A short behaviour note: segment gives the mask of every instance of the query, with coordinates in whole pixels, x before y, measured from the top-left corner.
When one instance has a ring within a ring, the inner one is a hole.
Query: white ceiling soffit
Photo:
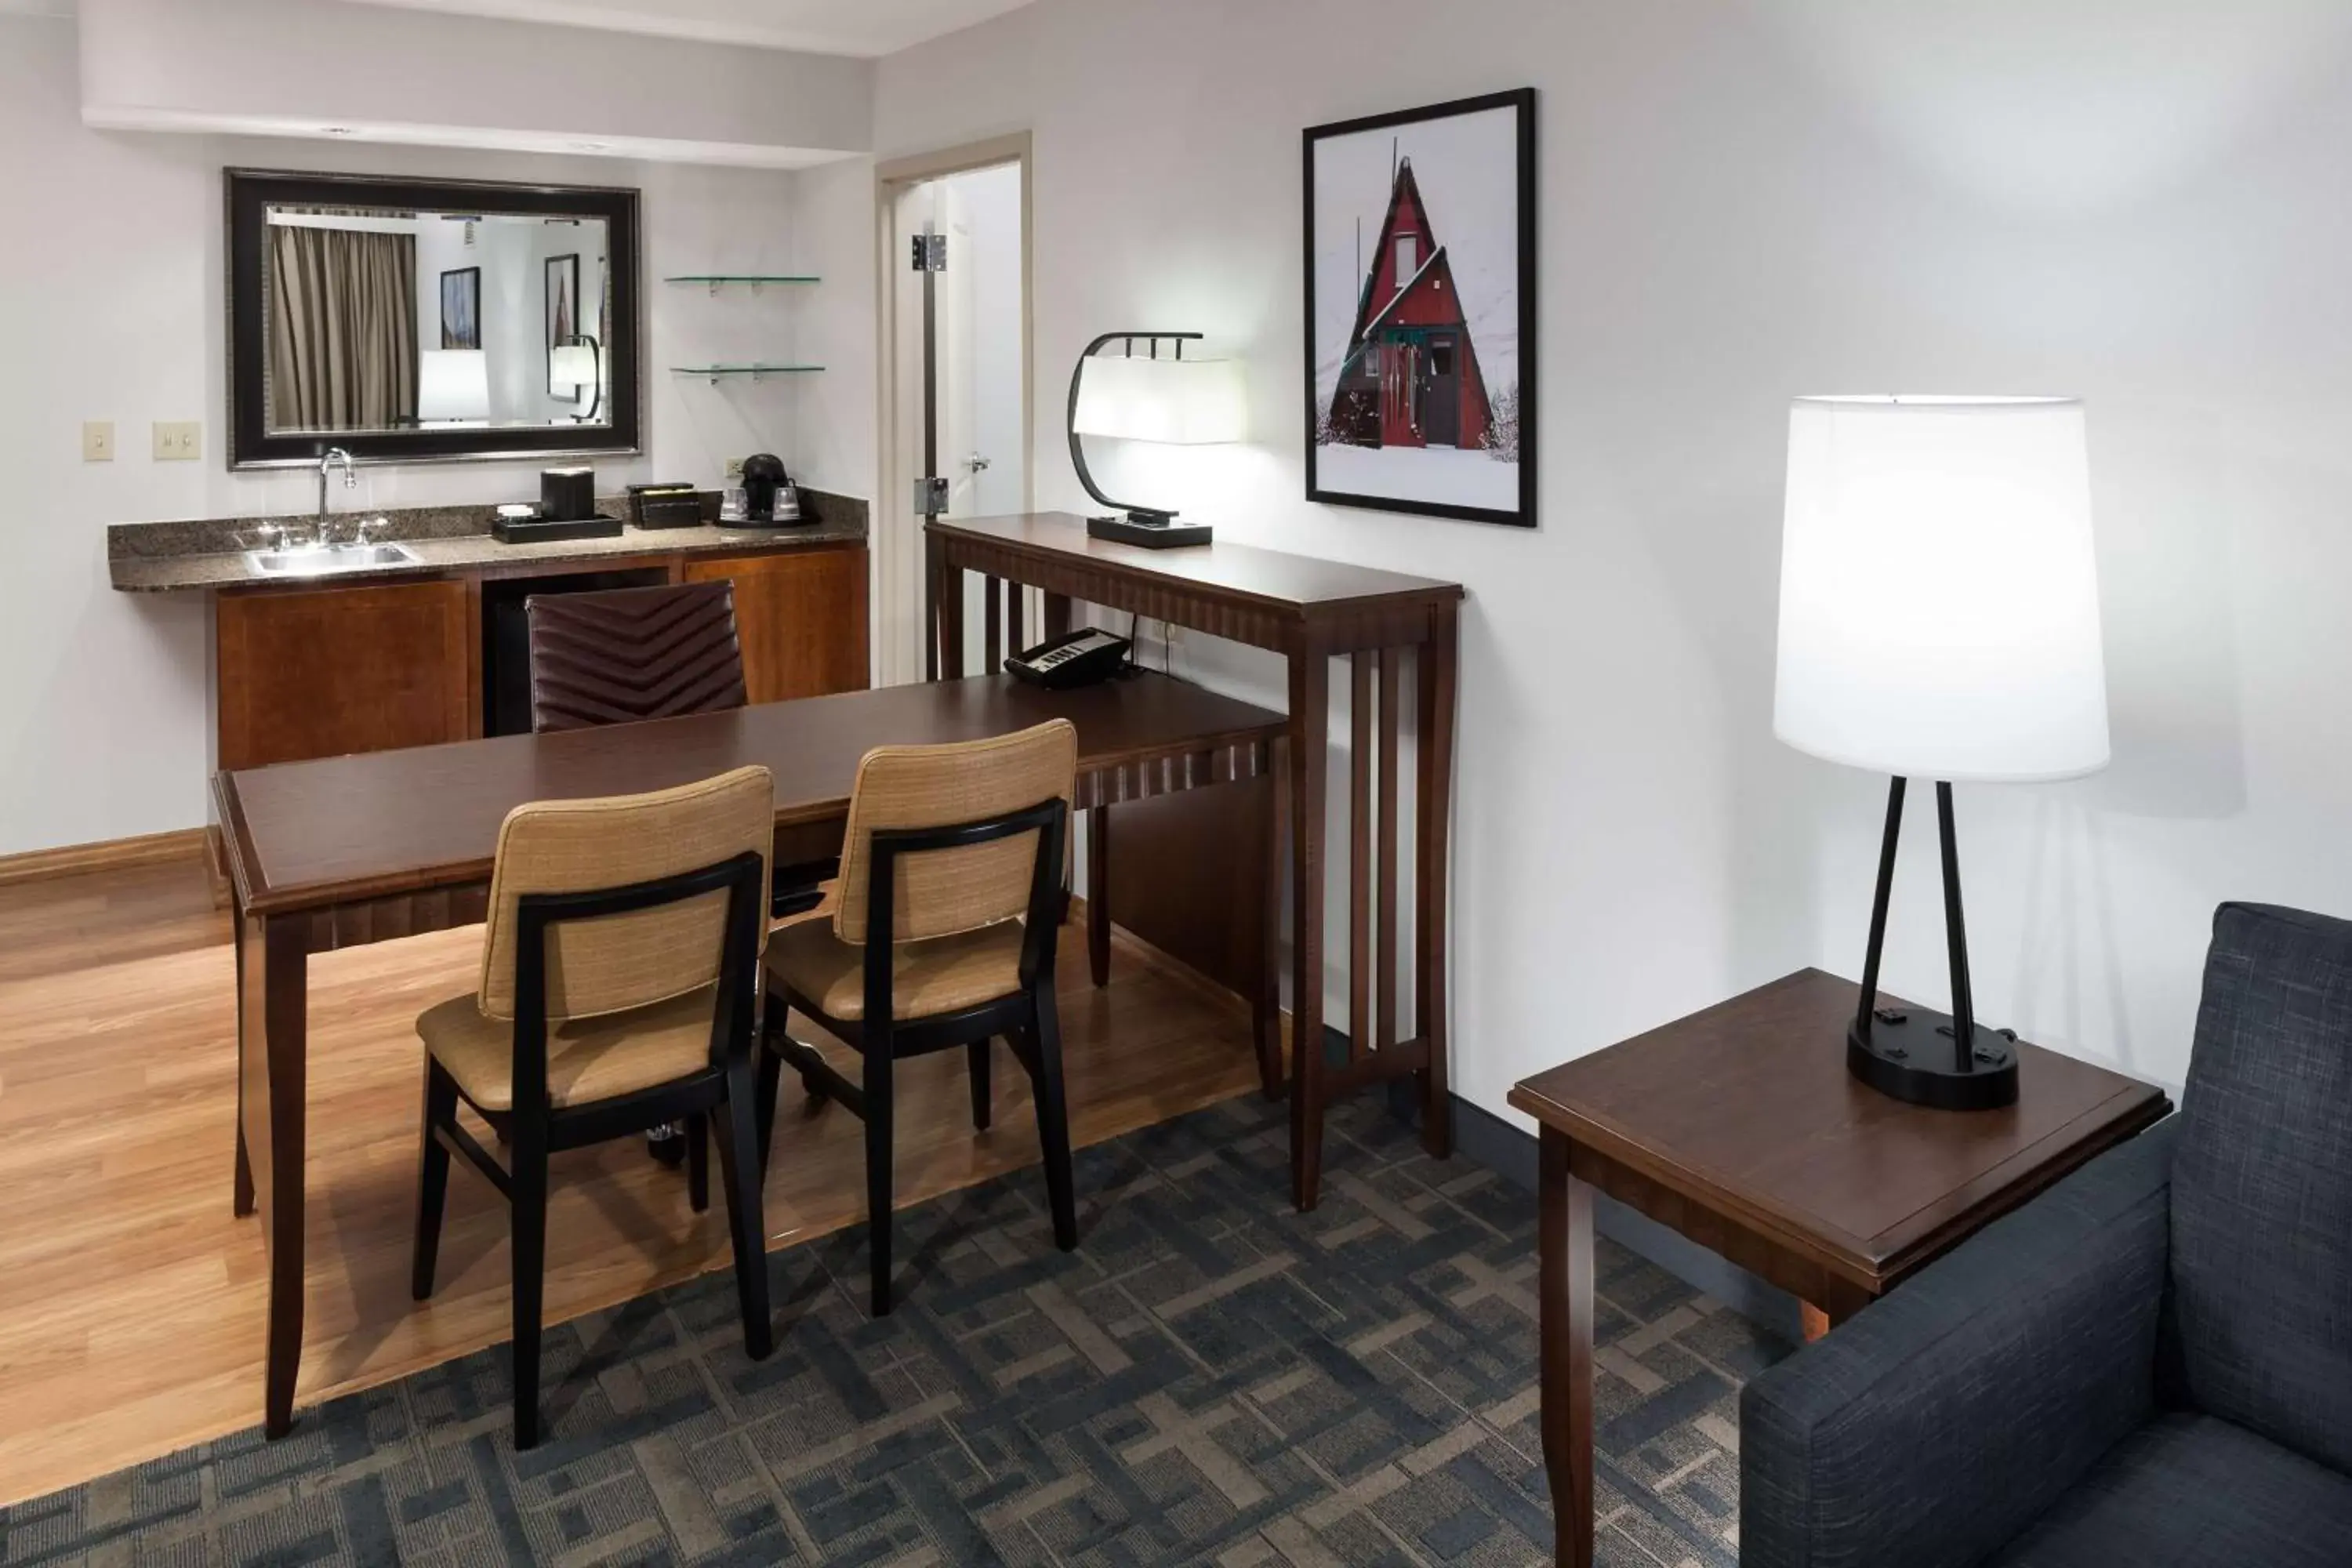
[[[1018,9],[1029,0],[353,0],[357,3],[709,41],[870,58],[881,57]],[[0,4],[61,5],[65,0],[0,0]]]
[[[838,150],[612,135],[587,136],[478,126],[397,123],[357,120],[328,123],[310,118],[182,112],[165,109],[105,107],[83,111],[84,122],[98,129],[320,140],[624,159],[646,162],[789,170],[814,167],[856,155]]]

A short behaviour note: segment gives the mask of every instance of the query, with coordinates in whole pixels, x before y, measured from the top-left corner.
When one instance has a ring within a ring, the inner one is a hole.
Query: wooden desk
[[[1816,1337],[2045,1187],[2169,1113],[2161,1089],[2021,1042],[2020,1102],[1997,1111],[1949,1112],[1906,1105],[1866,1088],[1845,1071],[1845,1031],[1859,1000],[1854,984],[1810,969],[1519,1083],[1508,1101],[1540,1122],[1540,1276],[1542,1432],[1563,1568],[1587,1568],[1592,1560],[1592,1190],[1606,1192],[1807,1302],[1807,1335]],[[1911,1005],[1882,993],[1882,1006]]]
[[[961,573],[983,574],[988,669],[1024,643],[1019,592],[999,595],[998,584],[1043,590],[1046,637],[1068,629],[1073,600],[1132,613],[1281,653],[1288,660],[1289,764],[1276,792],[1286,795],[1292,837],[1294,1050],[1291,1108],[1293,1200],[1303,1210],[1318,1201],[1323,1117],[1331,1099],[1370,1084],[1414,1075],[1422,1096],[1423,1145],[1437,1158],[1451,1152],[1446,998],[1447,841],[1454,743],[1459,584],[1231,543],[1160,552],[1090,538],[1080,517],[1054,513],[972,521],[932,520],[927,527],[931,668],[949,679],[962,675],[965,646]],[[1323,1058],[1323,964],[1329,658],[1347,655],[1351,682],[1349,1061],[1335,1068]],[[1417,700],[1413,1034],[1397,1038],[1399,741],[1404,658],[1412,655]],[[1089,919],[1108,921],[1108,812],[1093,813],[1089,824]],[[1092,932],[1097,952],[1107,952],[1107,923]]]
[[[268,1258],[264,1430],[275,1437],[290,1427],[301,1342],[308,955],[483,921],[499,829],[509,811],[526,801],[634,793],[671,786],[756,763],[775,773],[779,858],[793,861],[836,852],[856,765],[876,743],[958,741],[1009,732],[1057,716],[1070,719],[1079,732],[1078,807],[1255,778],[1269,772],[1286,728],[1282,716],[1156,676],[1077,692],[1050,693],[1000,676],[813,699],[670,721],[381,752],[217,774],[214,784],[235,897],[239,1032],[239,1112],[234,1205],[240,1216],[260,1209]],[[1260,1070],[1279,1073],[1278,1055]]]

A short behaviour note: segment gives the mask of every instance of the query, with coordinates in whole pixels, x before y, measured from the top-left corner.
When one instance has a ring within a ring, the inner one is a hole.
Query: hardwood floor
[[[181,861],[0,889],[0,1503],[20,1500],[257,1423],[261,1407],[263,1258],[258,1226],[229,1215],[236,1094],[232,950],[199,862]],[[504,1205],[462,1163],[453,1176],[435,1300],[412,1304],[406,1287],[423,1070],[412,1019],[426,1005],[474,984],[479,927],[317,956],[311,962],[310,1221],[302,1404],[385,1381],[509,1337]],[[1089,1144],[1254,1089],[1256,1079],[1244,1006],[1121,936],[1108,990],[1089,985],[1083,929],[1065,929],[1059,971],[1074,1140]],[[728,1263],[723,1207],[692,1215],[681,1175],[655,1165],[634,1139],[557,1157],[549,1223],[547,1321],[572,1319]],[[1037,1161],[1025,1075],[1008,1058],[997,1067],[994,1130],[972,1133],[961,1052],[900,1066],[897,1184],[905,1205]],[[789,1076],[765,1197],[772,1247],[810,1238],[863,1219],[860,1124],[835,1107],[811,1117]]]

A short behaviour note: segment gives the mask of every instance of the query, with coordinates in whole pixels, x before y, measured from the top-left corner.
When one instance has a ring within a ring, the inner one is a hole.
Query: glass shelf
[[[721,377],[748,376],[756,381],[763,376],[814,374],[824,370],[824,366],[814,364],[748,363],[671,367],[671,374],[706,377],[715,385]]]
[[[736,285],[748,286],[757,292],[765,285],[809,285],[820,282],[821,279],[813,275],[677,275],[665,278],[664,282],[671,284],[698,284],[707,286],[710,293],[716,295],[722,287]]]

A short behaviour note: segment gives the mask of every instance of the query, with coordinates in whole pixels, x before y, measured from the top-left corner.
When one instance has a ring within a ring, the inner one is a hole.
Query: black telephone
[[[1015,676],[1051,689],[1071,689],[1110,679],[1122,672],[1131,660],[1131,641],[1095,628],[1083,628],[1006,658],[1004,668]]]

